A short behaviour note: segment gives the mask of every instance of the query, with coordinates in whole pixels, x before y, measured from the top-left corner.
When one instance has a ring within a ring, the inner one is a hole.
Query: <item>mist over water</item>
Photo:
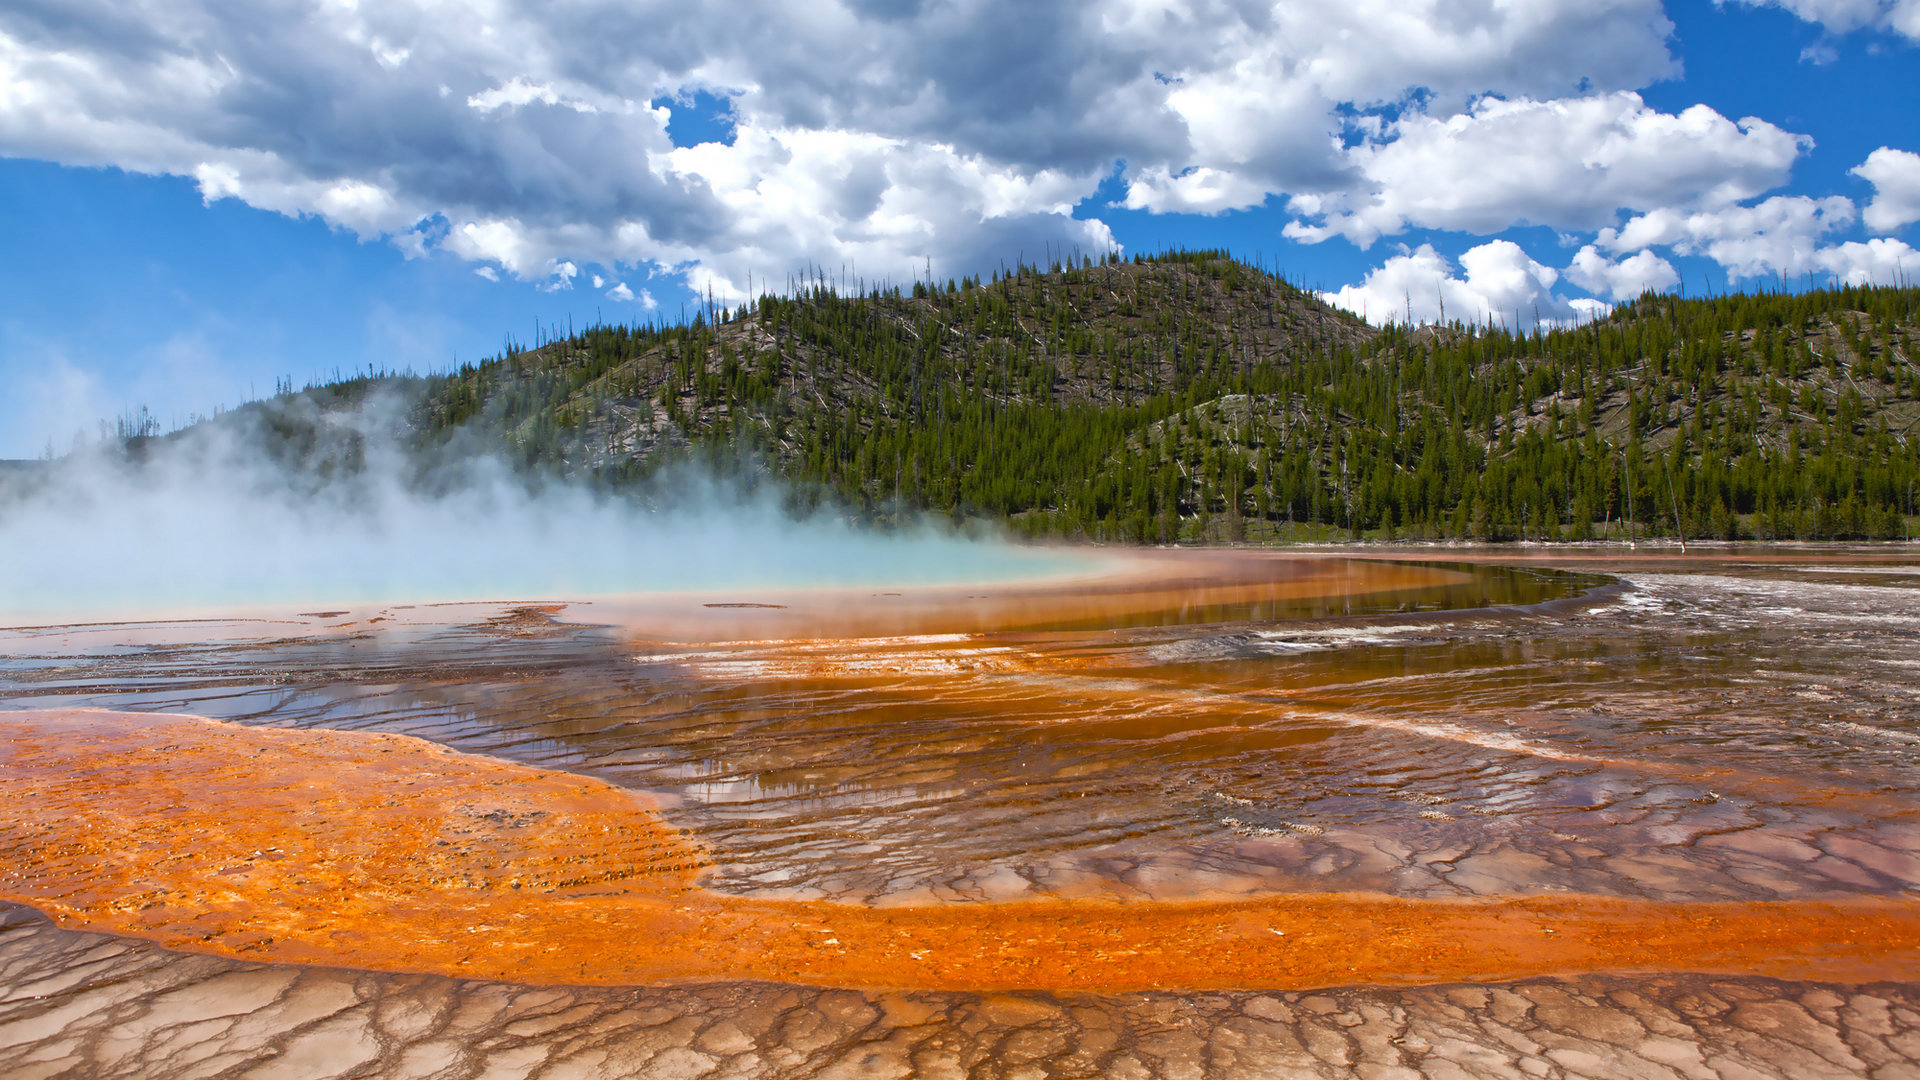
[[[135,455],[97,450],[62,459],[31,483],[0,497],[0,618],[11,620],[174,615],[290,605],[570,598],[689,590],[924,585],[1032,579],[1073,571],[1085,556],[1017,545],[990,534],[968,535],[927,521],[883,530],[865,527],[833,509],[795,510],[788,491],[763,478],[751,484],[686,467],[654,479],[643,498],[611,494],[557,478],[530,480],[481,446],[452,447],[429,465],[394,437],[397,403],[376,402],[349,412],[322,414],[309,408],[295,439],[242,417],[152,442]]]

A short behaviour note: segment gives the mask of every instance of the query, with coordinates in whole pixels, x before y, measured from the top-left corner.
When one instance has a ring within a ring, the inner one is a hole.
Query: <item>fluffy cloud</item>
[[[1157,111],[1179,124],[1175,151],[1147,159],[1121,151],[1137,167],[1129,176],[1128,206],[1165,211],[1215,211],[1250,205],[1266,193],[1339,190],[1357,175],[1336,137],[1342,125],[1330,122],[1330,109],[1343,105],[1403,104],[1410,90],[1420,90],[1430,110],[1444,117],[1482,93],[1548,98],[1589,89],[1635,88],[1678,73],[1665,44],[1672,27],[1656,0],[1498,0],[1469,4],[1432,0],[1317,0],[1267,5],[1140,1],[1113,5],[1130,13],[1125,19],[1108,16],[1104,23],[1140,52],[1167,87]]]
[[[1391,257],[1359,283],[1321,296],[1378,324],[1461,320],[1530,328],[1535,322],[1564,324],[1599,317],[1612,309],[1603,301],[1555,294],[1555,286],[1563,281],[1618,302],[1681,284],[1676,268],[1652,248],[1711,258],[1735,278],[1816,275],[1855,284],[1909,284],[1920,271],[1920,251],[1895,238],[1825,244],[1826,236],[1853,223],[1856,207],[1843,197],[1776,196],[1753,205],[1689,211],[1662,208],[1636,217],[1619,227],[1600,230],[1594,243],[1581,247],[1563,273],[1534,260],[1512,242],[1497,239],[1462,253],[1458,269],[1429,244]]]
[[[1489,233],[1522,223],[1588,231],[1613,223],[1621,209],[1726,205],[1752,197],[1783,183],[1808,141],[1755,118],[1733,122],[1701,104],[1674,115],[1652,110],[1633,92],[1552,101],[1484,99],[1468,112],[1444,119],[1414,113],[1349,150],[1348,158],[1367,181],[1358,191],[1294,197],[1291,208],[1321,223],[1294,222],[1286,234],[1310,242],[1341,234],[1362,245],[1410,226]]]
[[[1617,302],[1632,299],[1647,291],[1664,291],[1678,285],[1680,280],[1675,268],[1665,259],[1648,250],[1643,250],[1616,262],[1610,261],[1592,245],[1587,245],[1576,254],[1566,272],[1567,279],[1592,293],[1608,295]]]
[[[1876,190],[1875,198],[1863,214],[1863,220],[1868,227],[1880,233],[1888,233],[1920,219],[1920,154],[1882,147],[1871,153],[1864,163],[1851,171],[1873,184]]]
[[[1242,173],[1208,167],[1192,167],[1176,172],[1164,164],[1135,169],[1122,204],[1130,209],[1143,209],[1158,213],[1196,213],[1211,214],[1257,206],[1270,194],[1267,185]]]
[[[1864,242],[1849,242],[1822,249],[1814,254],[1814,261],[1817,267],[1839,279],[1855,285],[1869,284],[1910,286],[1920,265],[1920,253],[1902,241],[1885,238],[1877,238]]]
[[[829,253],[838,257],[851,274],[877,280],[891,276],[896,280],[924,272],[914,262],[937,255],[950,267],[980,268],[1023,250],[1036,262],[1047,247],[1097,254],[1113,248],[1114,240],[1104,223],[1071,219],[1072,206],[1099,181],[1097,177],[992,165],[946,147],[872,135],[798,130],[766,131],[743,127],[732,146],[710,143],[673,151],[670,165],[682,175],[698,178],[729,211],[724,255],[709,258],[694,279],[694,287],[726,295],[745,295],[748,272],[770,265],[761,252]],[[895,253],[914,256],[904,265]]]
[[[1072,214],[1123,162],[1124,206],[1158,212],[1213,213],[1287,197],[1299,240],[1343,236],[1362,244],[1415,227],[1489,233],[1523,222],[1602,234],[1565,271],[1570,282],[1613,299],[1669,284],[1674,267],[1650,248],[1711,255],[1738,273],[1876,268],[1887,246],[1821,247],[1828,232],[1855,219],[1847,200],[1755,199],[1784,181],[1807,140],[1758,119],[1732,120],[1704,106],[1664,114],[1630,91],[1677,74],[1661,0],[1094,0],[1088,4],[930,3],[596,0],[553,6],[526,0],[169,0],[17,0],[0,8],[0,154],[192,177],[208,200],[228,198],[392,241],[411,257],[441,252],[556,289],[590,281],[616,299],[651,300],[621,278],[670,271],[726,300],[815,263],[871,280],[980,271],[1012,254],[1107,249],[1112,233]],[[1509,245],[1485,244],[1450,264],[1428,247],[1400,254],[1341,296],[1426,299],[1433,281],[1460,317],[1581,314],[1552,293],[1556,273]],[[1910,154],[1883,148],[1857,170],[1880,191],[1864,220],[1882,232],[1920,217]],[[1914,1],[1788,0],[1795,11],[1833,27],[1902,26]],[[694,90],[725,100],[732,140],[676,147],[667,126]]]
[[[1663,208],[1635,218],[1619,228],[1602,230],[1596,237],[1596,246],[1603,251],[1634,251],[1658,246],[1669,247],[1682,254],[1700,254],[1713,259],[1735,277],[1751,278],[1785,274],[1794,275],[1819,268],[1820,239],[1831,231],[1852,224],[1856,207],[1845,197],[1774,196],[1753,206],[1737,206],[1694,212]]]
[[[1822,243],[1829,234],[1852,224],[1857,214],[1854,204],[1843,197],[1775,196],[1752,206],[1735,206],[1707,212],[1656,211],[1637,217],[1618,229],[1601,230],[1594,244],[1577,256],[1569,277],[1592,289],[1576,271],[1591,251],[1593,264],[1602,263],[1597,251],[1640,251],[1652,247],[1668,247],[1681,254],[1705,256],[1720,264],[1733,278],[1797,277],[1804,274],[1830,275],[1846,282],[1890,284],[1909,280],[1920,264],[1914,249],[1902,241],[1886,238],[1831,244]]]
[[[1868,27],[1890,30],[1920,41],[1920,0],[1740,0],[1751,6],[1774,6],[1787,9],[1806,21],[1817,23],[1830,32],[1845,33]]]
[[[1067,213],[1125,160],[1130,206],[1215,211],[1285,192],[1340,193],[1362,176],[1337,139],[1353,113],[1403,107],[1411,94],[1439,118],[1486,93],[1534,101],[1641,86],[1676,73],[1660,0],[1310,0],[1269,6],[1228,0],[1115,0],[1040,6],[1004,0],[968,4],[780,3],[732,0],[697,6],[626,0],[354,3],[350,0],[19,0],[0,9],[0,154],[193,177],[208,199],[229,198],[394,241],[411,256],[441,250],[523,277],[548,280],[561,265],[676,267],[721,290],[810,261],[857,264],[871,277],[968,270],[1012,247],[1099,250],[1111,237]],[[695,89],[728,99],[736,141],[675,148],[666,130],[675,101]]]
[[[1497,239],[1464,252],[1459,260],[1460,277],[1452,263],[1428,244],[1388,259],[1359,285],[1321,294],[1323,300],[1362,315],[1376,324],[1399,322],[1427,323],[1461,321],[1532,330],[1535,323],[1565,323],[1598,317],[1612,309],[1596,299],[1566,299],[1552,292],[1559,272],[1530,258],[1517,244]]]

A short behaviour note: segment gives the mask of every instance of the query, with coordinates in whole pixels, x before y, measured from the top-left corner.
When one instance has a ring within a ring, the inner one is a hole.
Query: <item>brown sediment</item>
[[[458,754],[403,736],[251,728],[188,717],[64,710],[0,713],[0,896],[37,906],[67,926],[135,935],[183,950],[247,958],[503,979],[526,983],[621,985],[746,978],[824,985],[933,989],[1294,989],[1356,983],[1405,985],[1576,972],[1698,971],[1837,980],[1912,979],[1920,969],[1920,903],[1889,898],[1820,902],[1660,903],[1576,895],[1445,902],[1350,894],[1292,895],[1215,902],[1121,903],[1059,900],[882,908],[730,897],[696,886],[702,853],[629,792],[595,780]]]
[[[566,609],[567,604],[540,604],[536,605],[517,605],[480,623],[470,624],[465,628],[496,637],[551,637],[565,635],[570,630],[555,617]],[[368,621],[373,622],[386,620],[377,618]]]

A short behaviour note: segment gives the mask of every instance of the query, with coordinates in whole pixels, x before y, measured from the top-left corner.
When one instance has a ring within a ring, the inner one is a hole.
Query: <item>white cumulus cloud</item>
[[[1610,305],[1586,298],[1567,299],[1552,292],[1560,273],[1532,259],[1516,243],[1496,239],[1461,253],[1458,267],[1428,244],[1392,257],[1367,275],[1363,283],[1320,295],[1325,301],[1362,315],[1374,324],[1451,322],[1486,323],[1530,331],[1537,324],[1563,324],[1597,317],[1611,311]]]
[[[636,292],[625,281],[615,283],[605,294],[616,301],[637,303],[644,310],[651,311],[657,309],[658,303],[648,290],[643,289]]]
[[[1615,301],[1631,300],[1648,291],[1665,291],[1679,284],[1679,276],[1671,263],[1649,250],[1643,250],[1617,261],[1610,261],[1591,244],[1578,251],[1566,271],[1568,280],[1592,293],[1608,295]]]
[[[1617,229],[1602,230],[1576,260],[1569,276],[1586,285],[1574,272],[1584,260],[1596,267],[1604,261],[1597,252],[1637,251],[1645,255],[1648,248],[1665,247],[1684,255],[1701,255],[1716,261],[1734,278],[1799,277],[1806,274],[1827,275],[1846,282],[1889,284],[1910,280],[1920,263],[1907,243],[1889,238],[1829,243],[1829,235],[1853,224],[1858,214],[1853,202],[1843,197],[1774,196],[1751,206],[1737,206],[1698,212],[1659,210],[1635,218]]]
[[[1862,216],[1866,225],[1877,232],[1888,233],[1920,219],[1920,154],[1883,146],[1870,154],[1865,162],[1851,171],[1873,184],[1876,190],[1875,197]]]
[[[1851,201],[1843,197],[1773,196],[1753,206],[1736,206],[1704,211],[1661,209],[1636,217],[1617,229],[1603,229],[1596,237],[1596,247],[1606,251],[1630,251],[1667,246],[1682,254],[1708,256],[1737,278],[1755,278],[1783,274],[1794,275],[1819,267],[1815,258],[1825,234],[1852,223],[1857,213]]]
[[[1751,6],[1773,6],[1787,9],[1804,20],[1816,23],[1832,33],[1842,34],[1865,28],[1888,30],[1920,41],[1920,0],[1740,0]]]
[[[390,239],[414,257],[438,250],[532,280],[558,265],[668,267],[721,292],[813,262],[858,265],[868,279],[971,271],[1011,250],[1099,250],[1112,239],[1103,226],[1069,216],[1124,161],[1129,206],[1209,212],[1302,192],[1336,195],[1365,180],[1337,140],[1348,124],[1417,99],[1440,118],[1489,93],[1532,102],[1639,87],[1677,73],[1661,0],[1307,0],[1266,6],[1229,0],[1105,0],[1048,6],[996,0],[964,4],[720,0],[699,6],[595,0],[553,6],[528,0],[341,2],[336,0],[20,0],[0,7],[0,154],[195,178],[203,193]],[[666,125],[694,90],[725,98],[735,141],[675,148]]]
[[[1132,121],[1154,131],[1169,120],[1177,124],[1150,156],[1124,148],[1119,153],[1131,163],[1127,206],[1162,211],[1216,211],[1251,205],[1268,193],[1341,190],[1358,175],[1335,139],[1343,125],[1329,114],[1335,106],[1400,105],[1417,89],[1436,115],[1449,115],[1484,93],[1545,99],[1588,90],[1633,89],[1678,73],[1665,41],[1673,29],[1659,3],[1648,0],[1500,0],[1458,4],[1439,0],[1308,0],[1279,4],[1188,3],[1137,0],[1110,5],[1104,18],[1113,40],[1129,44],[1164,84]]]
[[[1877,238],[1864,242],[1852,241],[1820,250],[1813,256],[1817,267],[1839,279],[1855,285],[1873,284],[1910,286],[1920,268],[1920,253],[1903,241],[1887,238]]]
[[[1521,223],[1585,230],[1607,226],[1624,210],[1723,205],[1746,199],[1782,184],[1809,141],[1754,117],[1735,122],[1702,104],[1671,115],[1649,108],[1637,93],[1619,93],[1553,101],[1483,99],[1470,111],[1444,119],[1418,113],[1391,124],[1347,153],[1367,182],[1357,189],[1324,196],[1296,195],[1291,207],[1307,219],[1289,225],[1287,235],[1310,242],[1342,234],[1362,246],[1411,226],[1490,233]]]
[[[1492,233],[1523,223],[1601,235],[1565,271],[1571,283],[1612,298],[1665,282],[1673,267],[1654,249],[1707,254],[1742,274],[1843,265],[1827,234],[1858,216],[1848,200],[1758,199],[1785,182],[1808,140],[1763,120],[1729,118],[1704,105],[1663,113],[1633,91],[1679,74],[1662,0],[1091,0],[1083,4],[720,0],[699,6],[593,0],[557,5],[518,0],[343,2],[339,0],[17,0],[0,7],[0,154],[193,178],[207,200],[231,199],[393,242],[411,258],[440,253],[547,287],[665,272],[729,302],[814,264],[870,281],[983,271],[1010,255],[1106,251],[1115,239],[1105,224],[1073,215],[1119,169],[1123,206],[1152,212],[1215,213],[1285,199],[1298,240],[1345,237],[1363,245],[1413,228]],[[1541,305],[1543,318],[1575,318],[1547,269],[1511,245],[1482,244],[1452,265],[1426,247],[1387,260],[1354,295],[1409,275],[1437,278],[1462,318]],[[1907,152],[1883,148],[1858,169],[1879,191],[1863,220],[1882,233],[1918,217]],[[1833,29],[1906,26],[1915,0],[1784,0],[1795,11]],[[676,147],[668,125],[701,92],[723,102],[731,138]]]

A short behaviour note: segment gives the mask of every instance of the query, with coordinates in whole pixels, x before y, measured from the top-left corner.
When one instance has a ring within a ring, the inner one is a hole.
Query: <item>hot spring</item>
[[[1920,560],[1912,549],[1565,550],[1169,551],[983,549],[957,539],[895,563],[867,559],[842,578],[678,576],[665,591],[579,593],[552,579],[520,598],[374,600],[359,588],[236,609],[212,598],[189,619],[23,608],[0,635],[0,900],[0,1066],[11,1075],[188,1075],[310,1060],[381,1075],[468,1076],[512,1062],[522,1075],[1453,1075],[1858,1075],[1920,1062]]]

